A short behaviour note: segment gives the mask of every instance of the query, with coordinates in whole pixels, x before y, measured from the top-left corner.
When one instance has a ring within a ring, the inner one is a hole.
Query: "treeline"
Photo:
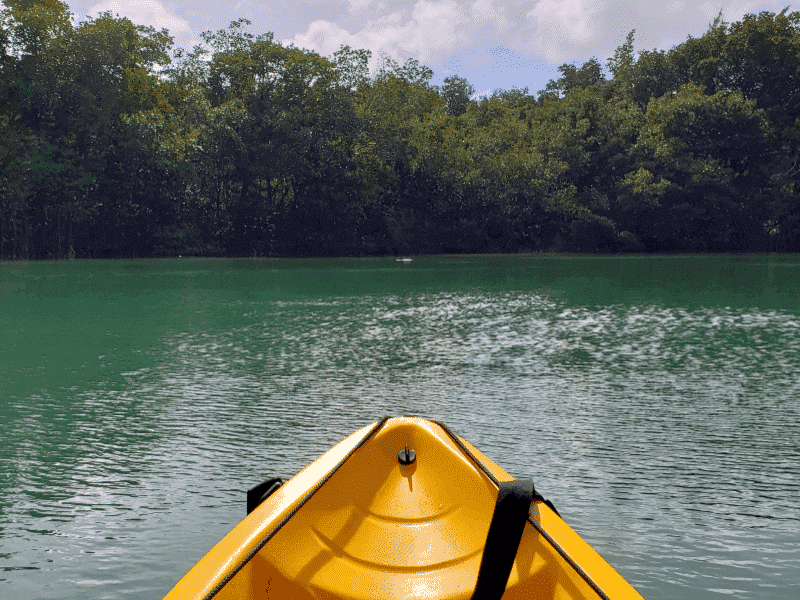
[[[718,17],[701,39],[690,38],[669,51],[633,52],[633,31],[607,64],[613,78],[607,81],[597,60],[559,67],[561,77],[533,96],[527,89],[499,90],[490,98],[472,102],[473,88],[462,77],[447,78],[441,88],[430,85],[432,71],[411,59],[402,66],[384,56],[378,74],[369,76],[369,51],[342,47],[332,59],[275,42],[271,33],[252,36],[244,19],[202,37],[213,50],[173,51],[170,34],[105,14],[72,26],[67,5],[57,0],[5,0],[0,37],[0,258],[129,257],[190,255],[277,256],[543,251],[554,250],[592,252],[800,251],[800,13],[759,13],[730,25]]]

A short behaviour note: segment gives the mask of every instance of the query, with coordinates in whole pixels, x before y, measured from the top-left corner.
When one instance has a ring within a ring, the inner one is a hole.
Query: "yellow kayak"
[[[248,516],[210,550],[164,598],[170,600],[291,600],[364,600],[395,599],[477,600],[612,599],[643,598],[605,560],[559,517],[552,504],[536,493],[530,480],[517,480],[441,423],[414,417],[396,417],[368,425],[344,439],[288,481],[268,480],[248,492]]]

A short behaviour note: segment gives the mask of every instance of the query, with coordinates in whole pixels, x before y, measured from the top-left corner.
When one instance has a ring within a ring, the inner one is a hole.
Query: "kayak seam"
[[[390,417],[386,416],[373,427],[351,451],[349,452],[305,495],[269,533],[230,571],[224,577],[202,600],[211,600],[263,547],[285,524],[330,478],[369,438],[385,424]]]
[[[358,565],[369,567],[375,570],[376,566],[383,572],[412,574],[430,571],[436,569],[448,568],[472,559],[475,555],[479,554],[481,550],[477,550],[467,555],[427,565],[411,566],[395,566],[382,564],[367,560],[358,558],[347,552],[342,548],[335,547],[330,539],[312,526],[310,528],[321,544],[325,546],[341,560],[346,560]]]
[[[544,529],[533,521],[529,514],[528,520],[534,527],[554,548],[569,564],[603,600],[611,600],[607,595],[591,578]],[[437,421],[431,421],[440,426],[455,442],[480,468],[493,482],[500,489],[500,482],[474,455],[464,444],[455,433],[450,430],[446,425]]]
[[[382,523],[405,524],[417,524],[428,523],[432,517],[441,518],[453,512],[462,508],[461,506],[451,506],[444,511],[430,516],[411,518],[404,518],[400,517],[394,518],[379,514],[359,507],[359,510],[365,515],[372,518],[377,521]]]

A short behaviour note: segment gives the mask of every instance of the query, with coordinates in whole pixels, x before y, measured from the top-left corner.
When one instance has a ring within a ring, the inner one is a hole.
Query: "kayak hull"
[[[472,597],[497,496],[499,483],[515,479],[476,449],[441,424],[415,417],[398,417],[372,424],[350,435],[272,493],[212,549],[166,596],[166,600],[291,599],[431,599],[466,600]],[[559,598],[642,598],[638,593],[540,498],[532,503],[503,599]],[[401,464],[405,445],[415,454],[411,464]]]

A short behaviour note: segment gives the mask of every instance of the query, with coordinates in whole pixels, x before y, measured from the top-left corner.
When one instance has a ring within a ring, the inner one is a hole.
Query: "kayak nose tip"
[[[405,448],[399,452],[398,460],[401,465],[409,465],[415,462],[416,456],[413,450],[409,450],[408,444],[405,444]]]

